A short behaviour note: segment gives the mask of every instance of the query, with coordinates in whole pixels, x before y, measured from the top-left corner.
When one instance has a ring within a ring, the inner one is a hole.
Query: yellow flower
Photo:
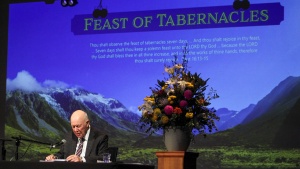
[[[154,112],[154,116],[155,115],[161,114],[161,110],[159,108],[155,108],[153,112]]]
[[[176,96],[174,95],[168,96],[172,99],[176,99]]]
[[[142,115],[144,118],[148,118],[150,114],[146,111],[143,111]]]
[[[187,118],[193,118],[193,113],[191,112],[187,112],[185,116]]]
[[[167,84],[163,86],[162,89],[163,90],[164,90],[169,86]]]
[[[153,122],[157,121],[158,117],[158,116],[154,114],[151,119]]]
[[[172,95],[168,97],[168,100],[170,104],[173,104],[175,102],[172,100],[176,99],[176,96]]]
[[[165,124],[169,122],[169,118],[167,116],[163,115],[161,118],[162,123]]]
[[[148,103],[149,104],[154,105],[155,103],[155,99],[151,97],[148,97],[148,96],[144,98],[144,101]]]
[[[175,97],[177,96],[172,95],[168,97],[168,101],[170,101],[177,98]]]
[[[144,101],[154,101],[155,99],[151,97],[148,97],[148,96],[144,98]]]
[[[186,87],[191,88],[195,87],[194,86],[192,83],[188,82],[186,82]]]

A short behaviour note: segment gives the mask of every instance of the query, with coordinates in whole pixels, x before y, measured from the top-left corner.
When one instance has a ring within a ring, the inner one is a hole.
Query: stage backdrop
[[[215,108],[221,119],[217,122],[218,130],[204,139],[198,135],[188,151],[199,152],[198,167],[250,167],[256,165],[267,168],[276,166],[289,167],[299,166],[299,147],[300,139],[297,133],[299,129],[300,92],[299,43],[300,35],[299,8],[300,2],[296,0],[285,1],[273,0],[251,0],[249,9],[233,9],[233,0],[195,1],[151,1],[147,0],[139,1],[103,1],[100,6],[98,0],[80,1],[73,7],[62,7],[59,0],[50,5],[43,2],[19,3],[9,5],[9,20],[5,131],[6,138],[21,138],[21,143],[18,150],[20,160],[39,160],[58,149],[49,149],[49,144],[61,141],[64,133],[70,130],[69,117],[75,109],[82,109],[88,112],[94,126],[109,134],[110,138],[110,146],[118,146],[120,150],[118,158],[122,161],[138,162],[156,164],[155,152],[165,150],[160,133],[149,138],[136,124],[141,115],[137,107],[143,103],[143,98],[151,94],[149,87],[154,87],[158,79],[162,80],[167,76],[164,72],[164,65],[171,65],[175,55],[181,59],[184,46],[188,49],[189,70],[193,73],[201,73],[201,77],[208,80],[209,88],[216,90],[220,98],[213,100],[211,106]],[[15,160],[16,145],[12,142],[7,145],[7,160]],[[92,14],[94,9],[103,7],[109,11],[106,18],[95,18]],[[22,138],[40,141],[47,145],[27,141]]]

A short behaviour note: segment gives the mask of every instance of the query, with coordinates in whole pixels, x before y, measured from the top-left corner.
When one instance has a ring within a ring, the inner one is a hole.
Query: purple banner
[[[254,26],[279,25],[284,19],[284,7],[279,4],[281,3],[266,3],[264,4],[251,4],[249,9],[245,10],[234,10],[232,6],[207,7],[160,10],[142,11],[132,12],[108,13],[107,18],[93,18],[92,13],[83,15],[75,15],[71,22],[71,30],[75,35],[92,34],[122,33],[129,32],[161,31],[170,30],[197,29],[213,28],[236,27]]]

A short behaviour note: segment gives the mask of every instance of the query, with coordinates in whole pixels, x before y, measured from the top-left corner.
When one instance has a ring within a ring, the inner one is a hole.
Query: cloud
[[[45,80],[43,83],[44,86],[47,87],[63,88],[66,88],[70,86],[66,83],[61,81],[49,80]]]
[[[70,86],[66,83],[61,81],[50,80],[46,80],[42,83],[38,82],[35,77],[34,77],[28,72],[24,70],[20,72],[19,71],[15,79],[7,79],[7,89],[10,90],[14,90],[18,89],[30,92],[37,91],[43,91],[47,88],[53,88],[51,87],[58,88],[66,88]]]
[[[140,112],[136,106],[129,106],[128,110],[140,116],[141,116],[141,110]]]
[[[28,72],[24,70],[17,74],[16,78],[11,80],[9,79],[7,79],[7,89],[9,90],[13,90],[20,89],[26,91],[32,92],[33,91],[42,91],[43,89],[42,85]]]

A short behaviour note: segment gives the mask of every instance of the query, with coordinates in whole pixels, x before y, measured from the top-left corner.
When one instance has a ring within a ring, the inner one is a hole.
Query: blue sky
[[[87,90],[99,93],[106,97],[118,99],[129,108],[135,111],[138,105],[142,104],[144,97],[150,94],[149,87],[154,87],[157,79],[164,79],[164,63],[148,63],[138,64],[132,59],[90,59],[95,50],[89,46],[93,43],[144,41],[172,40],[187,39],[191,45],[194,38],[205,38],[209,39],[218,38],[259,36],[256,53],[244,54],[203,55],[208,57],[207,61],[189,62],[190,71],[200,73],[204,79],[210,78],[208,85],[214,88],[221,97],[212,102],[212,106],[219,109],[224,107],[234,110],[240,110],[252,103],[255,104],[267,94],[281,81],[290,76],[300,76],[299,66],[300,60],[296,52],[300,49],[299,35],[300,26],[299,21],[300,11],[296,8],[300,2],[295,0],[280,2],[284,9],[284,20],[279,25],[265,26],[204,29],[126,33],[79,35],[74,35],[71,31],[71,21],[75,15],[91,14],[100,2],[95,0],[85,1],[79,1],[76,7],[61,7],[58,1],[51,5],[47,5],[42,2],[37,3],[15,4],[10,6],[8,62],[7,78],[9,83],[8,88],[12,86],[16,87],[26,85],[27,87],[42,86],[46,83],[67,86],[81,86]],[[233,0],[197,1],[188,2],[181,0],[175,2],[167,0],[163,2],[153,1],[130,1],[103,1],[103,7],[108,9],[109,13],[124,12],[133,12],[147,10],[155,10],[232,5]],[[251,4],[278,2],[274,0],[265,1],[257,0],[251,0]]]

